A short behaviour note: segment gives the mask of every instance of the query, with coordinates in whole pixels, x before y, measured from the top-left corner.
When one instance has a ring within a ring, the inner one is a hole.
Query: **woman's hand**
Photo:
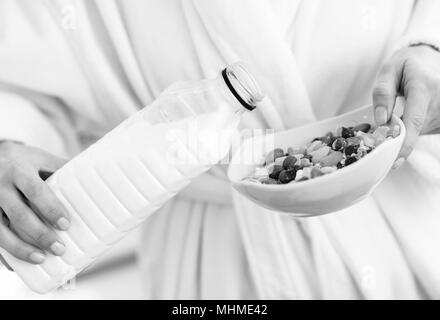
[[[382,68],[378,76],[373,93],[373,104],[375,108],[375,116],[377,124],[382,124],[388,121],[392,113],[395,104],[396,96],[401,95],[406,98],[406,103],[403,115],[403,119],[407,132],[406,138],[396,164],[397,165],[401,164],[410,154],[417,139],[420,134],[440,133],[440,52],[429,46],[425,45],[421,45],[402,49],[396,52]]]
[[[62,166],[66,162],[42,150],[12,142],[0,142],[0,246],[17,258],[33,264],[42,264],[45,259],[44,250],[59,256],[63,254],[65,250],[64,244],[59,240],[52,227],[62,230],[68,229],[70,224],[68,213],[63,204],[59,201],[43,179]]]

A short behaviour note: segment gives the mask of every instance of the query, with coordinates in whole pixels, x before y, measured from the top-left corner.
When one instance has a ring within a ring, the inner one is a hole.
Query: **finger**
[[[37,166],[39,170],[49,172],[54,172],[64,166],[67,161],[67,160],[57,157],[43,150],[36,148],[34,148],[33,153],[33,157]]]
[[[6,227],[9,226],[9,221],[5,214],[4,214],[3,210],[0,209],[0,215],[1,215],[0,219],[1,219],[0,223],[4,224]],[[0,253],[0,263],[4,265],[9,271],[13,271],[13,270]]]
[[[16,169],[13,175],[13,182],[19,191],[20,190],[29,202],[36,207],[40,217],[46,221],[51,225],[61,230],[67,230],[70,225],[70,218],[68,212],[64,206],[49,187],[38,175],[31,171],[31,169],[22,168],[20,169]]]
[[[1,254],[0,256],[0,263],[4,265],[9,271],[13,271],[13,270],[5,260]]]
[[[7,200],[3,199],[2,207],[9,219],[12,227],[23,232],[43,249],[49,251],[55,255],[59,256],[64,254],[65,248],[63,243],[61,242],[53,231],[39,219],[37,215],[25,204],[17,191],[15,192],[9,192],[7,195]]]
[[[402,68],[397,60],[393,63],[390,63],[383,66],[380,71],[377,78],[373,91],[373,104],[375,111],[375,120],[378,126],[387,123],[392,113],[398,93],[399,86],[401,78]]]
[[[405,87],[406,104],[403,115],[403,119],[406,129],[406,135],[400,154],[401,158],[407,159],[413,149],[414,145],[423,129],[426,115],[430,101],[430,97],[429,92],[423,84],[416,82],[412,82]]]
[[[20,239],[6,226],[2,223],[0,223],[0,246],[12,255],[18,259],[34,264],[42,264],[45,260],[45,256],[43,252],[37,248],[36,248]],[[2,256],[2,263],[5,262]]]

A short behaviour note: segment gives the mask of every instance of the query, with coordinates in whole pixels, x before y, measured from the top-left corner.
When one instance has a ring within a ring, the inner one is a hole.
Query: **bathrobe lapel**
[[[183,2],[185,12],[188,22],[191,26],[191,33],[196,51],[200,62],[200,66],[205,76],[215,76],[224,65],[240,60],[246,63],[274,105],[257,111],[260,123],[264,123],[268,127],[274,127],[269,123],[265,123],[271,116],[265,117],[262,112],[267,113],[271,112],[280,115],[286,128],[297,126],[314,120],[314,116],[307,92],[298,69],[294,55],[283,37],[286,31],[281,29],[286,24],[279,23],[274,13],[269,10],[266,2],[260,0],[256,1],[246,0],[238,2],[233,0],[221,1],[203,1],[196,0]],[[292,1],[291,5],[294,10],[299,1]]]
[[[194,0],[185,2],[185,10],[202,70],[208,75],[217,73],[221,66],[238,60],[245,61],[269,98],[243,121],[245,127],[283,129],[302,125],[315,119],[311,104],[295,58],[287,42],[283,37],[287,31],[282,28],[289,24],[277,21],[274,12],[270,11],[265,1],[240,1],[241,10],[236,10],[238,1],[203,1]],[[311,298],[316,297],[317,280],[312,275],[311,257],[304,257],[310,254],[310,243],[304,235],[300,222],[289,223],[287,231],[281,216],[259,207],[245,199],[240,195],[234,192],[234,202],[250,268],[258,293],[258,297]],[[292,1],[291,5],[295,11],[299,1]],[[292,243],[287,232],[295,239]],[[242,12],[250,12],[245,17]]]

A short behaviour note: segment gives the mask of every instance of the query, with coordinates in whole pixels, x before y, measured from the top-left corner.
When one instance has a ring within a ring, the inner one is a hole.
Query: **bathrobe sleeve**
[[[406,33],[399,42],[398,49],[413,45],[424,44],[429,45],[440,51],[440,1],[436,0],[418,0],[415,4],[413,13]],[[437,185],[440,185],[440,135],[428,135],[420,136],[417,143],[414,147],[414,150],[408,159],[408,164],[419,173],[419,176]]]
[[[55,127],[51,121],[51,117],[45,114],[39,109],[37,105],[24,97],[18,94],[0,91],[0,140],[11,140],[31,145],[43,149],[59,156],[66,156],[66,152],[64,142],[60,133]]]
[[[440,1],[436,0],[417,0],[414,6],[414,10],[406,33],[400,43],[400,47],[403,47],[411,45],[424,44],[430,45],[440,51]]]
[[[24,1],[0,0],[0,140],[13,140],[44,149],[58,156],[69,157],[77,152],[77,135],[74,129],[74,120],[71,105],[81,106],[85,109],[88,105],[82,97],[88,97],[81,90],[84,81],[77,80],[76,71],[68,46],[62,37],[58,26],[54,22],[42,1]]]

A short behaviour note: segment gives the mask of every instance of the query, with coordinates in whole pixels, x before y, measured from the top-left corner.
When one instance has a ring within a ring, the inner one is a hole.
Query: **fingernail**
[[[45,260],[45,256],[42,254],[37,252],[33,252],[29,257],[30,257],[31,261],[37,264],[42,264]]]
[[[375,112],[375,119],[377,124],[381,125],[386,123],[388,118],[387,116],[387,112],[386,108],[382,107],[376,107]]]
[[[57,222],[57,225],[59,229],[64,230],[68,230],[69,226],[70,228],[70,222],[65,218],[64,217],[60,218]]]
[[[398,158],[394,163],[392,169],[396,170],[397,169],[404,163],[405,159],[402,157]]]
[[[50,248],[53,253],[58,256],[60,256],[64,254],[65,250],[65,246],[59,242],[56,242],[52,244]]]

